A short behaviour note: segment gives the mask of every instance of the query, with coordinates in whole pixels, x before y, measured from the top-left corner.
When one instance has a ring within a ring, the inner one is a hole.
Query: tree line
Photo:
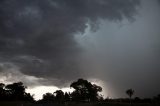
[[[48,93],[44,94],[43,95],[42,99],[37,101],[34,100],[34,95],[30,95],[32,94],[26,92],[26,86],[24,86],[22,82],[19,82],[5,85],[4,83],[0,83],[0,101],[26,101],[30,102],[47,103],[56,103],[61,104],[71,102],[77,102],[75,103],[82,102],[126,102],[131,104],[131,102],[140,103],[149,103],[156,102],[160,103],[160,95],[158,95],[153,98],[140,99],[139,97],[132,98],[133,94],[135,93],[133,89],[128,89],[127,88],[126,93],[129,97],[128,99],[122,99],[124,98],[116,99],[112,99],[108,98],[104,99],[102,95],[101,95],[98,93],[102,91],[102,87],[101,87],[86,80],[82,79],[77,79],[79,80],[75,81],[70,84],[70,87],[74,89],[74,91],[70,93],[66,92],[64,92],[61,90],[56,90],[56,91],[52,93]]]
[[[53,93],[48,93],[44,94],[42,100],[38,101],[41,102],[48,102],[46,103],[50,102],[59,103],[76,102],[91,102],[100,101],[103,97],[98,93],[102,91],[102,87],[101,87],[86,80],[82,79],[78,79],[77,81],[71,83],[70,86],[70,87],[74,89],[74,91],[70,93],[66,92],[65,93],[61,90],[57,90]]]
[[[0,101],[34,101],[33,97],[34,96],[29,93],[26,93],[25,90],[27,87],[23,85],[23,84],[22,82],[19,82],[15,83],[6,85],[2,83],[0,83]]]
[[[78,79],[78,80],[70,84],[70,87],[75,89],[74,90],[74,91],[70,93],[66,92],[65,93],[61,90],[58,90],[53,93],[49,93],[43,94],[43,98],[38,102],[51,102],[62,103],[71,101],[78,102],[85,102],[98,101],[103,97],[98,93],[102,91],[102,87],[101,87],[86,80],[82,79]],[[27,87],[22,84],[24,83],[20,82],[15,83],[6,85],[2,83],[0,83],[0,101],[34,101],[33,95],[29,94],[31,93],[26,93],[26,91],[25,91]]]

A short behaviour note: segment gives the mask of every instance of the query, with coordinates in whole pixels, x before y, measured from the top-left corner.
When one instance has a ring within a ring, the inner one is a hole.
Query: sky
[[[160,72],[160,36],[159,38],[160,30],[160,0],[44,0],[1,0],[0,3],[0,82],[9,83],[21,81],[28,86],[28,91],[40,95],[40,89],[48,89],[48,91],[53,92],[50,88],[56,89],[58,88],[63,89],[70,86],[68,85],[79,78],[86,79],[103,87],[103,95],[114,98],[123,97],[127,97],[124,90],[131,88],[135,90],[135,96],[144,97],[152,97],[160,93],[160,78],[159,80]]]

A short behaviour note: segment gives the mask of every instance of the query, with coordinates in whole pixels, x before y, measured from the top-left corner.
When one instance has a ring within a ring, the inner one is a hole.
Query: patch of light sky
[[[106,67],[104,63],[105,63],[116,57],[118,58],[118,56],[128,55],[127,60],[129,56],[135,56],[139,56],[138,57],[142,55],[152,56],[152,46],[155,42],[159,42],[157,40],[158,35],[156,35],[160,33],[160,30],[158,30],[159,26],[159,21],[156,21],[160,19],[159,6],[155,4],[155,0],[154,2],[150,1],[144,2],[137,15],[134,22],[129,22],[128,20],[124,19],[123,21],[119,22],[112,22],[101,20],[99,29],[95,32],[90,31],[91,28],[88,24],[84,34],[78,34],[74,36],[77,41],[83,48],[86,52],[87,56],[96,55],[97,59],[96,60],[96,64],[97,68],[98,66],[97,62],[101,68],[96,69],[99,71],[91,71],[95,74],[97,74],[101,73],[101,79],[100,80],[90,79],[93,84],[94,82],[98,85],[102,86],[103,90],[102,94],[105,97],[109,96],[114,97],[120,97],[115,93],[111,91],[117,91],[112,89],[117,87],[113,85],[115,81],[111,80],[116,80],[112,76],[112,71],[110,71],[106,72]],[[27,92],[30,92],[31,94],[35,94],[35,99],[37,100],[42,98],[42,95],[48,92],[52,93],[59,89],[58,87],[52,86],[39,86],[37,87],[28,89]],[[70,91],[69,92],[73,91],[73,89],[67,88],[63,88],[61,89],[66,92]],[[121,94],[125,96],[124,90],[127,89],[122,87],[121,89],[117,88],[117,89],[121,90]],[[102,80],[108,80],[103,82]]]
[[[135,20],[131,22],[126,19],[123,20],[119,22],[113,22],[115,21],[110,22],[105,20],[101,20],[99,25],[99,29],[95,32],[90,31],[91,27],[87,23],[87,27],[84,34],[79,34],[75,35],[75,38],[84,50],[84,55],[87,56],[83,59],[88,59],[92,64],[92,66],[95,68],[89,69],[92,70],[93,75],[97,75],[102,74],[99,76],[103,79],[100,80],[105,80],[106,82],[107,88],[108,86],[107,82],[108,83],[115,84],[115,86],[118,82],[116,76],[119,76],[124,73],[128,73],[125,71],[130,70],[129,66],[131,65],[132,66],[132,62],[139,61],[141,61],[136,64],[140,63],[147,64],[147,60],[153,61],[152,60],[157,57],[155,56],[157,55],[155,51],[157,48],[159,44],[160,22],[159,23],[160,15],[160,11],[159,13],[160,8],[159,3],[158,5],[156,1],[147,0],[149,1],[142,0],[142,5],[139,9],[138,13],[134,16]],[[114,95],[114,92],[111,92],[111,96],[114,97],[119,97],[120,94],[121,95],[125,96],[124,90],[127,89],[123,86],[120,90],[118,86],[116,91],[121,90],[121,94],[120,92],[119,95]],[[138,71],[139,70],[144,66],[140,67],[136,67],[139,68],[137,71],[133,71],[133,74],[139,74],[144,72],[142,71],[143,72]],[[125,70],[120,70],[119,66],[123,66],[127,68],[129,69]],[[124,82],[122,78],[120,79],[123,81],[118,83],[126,82],[126,78]],[[111,88],[116,88],[116,87],[111,85],[110,89]],[[146,75],[146,80],[150,80],[149,79]],[[93,61],[95,61],[95,64],[93,65]],[[122,60],[121,64],[118,63]],[[119,70],[119,72],[118,72],[114,70]],[[128,63],[131,61],[131,64]],[[88,67],[86,70],[89,70]],[[135,84],[136,84],[136,80],[135,79]],[[96,67],[101,67],[99,68]],[[126,85],[127,86],[130,84]]]
[[[43,98],[43,94],[49,93],[53,93],[52,94],[57,90],[62,90],[64,92],[73,92],[74,90],[74,89],[69,87],[59,88],[55,86],[37,86],[35,87],[28,87],[26,90],[26,92],[31,93],[29,94],[34,95],[35,100],[39,100]],[[104,88],[106,88],[106,87],[104,82],[100,80],[96,79],[89,79],[89,82],[90,80],[92,84],[95,84],[101,86],[103,90],[102,91],[100,94],[104,96],[102,97],[109,97],[105,94],[107,94],[106,91],[108,92],[108,90]]]

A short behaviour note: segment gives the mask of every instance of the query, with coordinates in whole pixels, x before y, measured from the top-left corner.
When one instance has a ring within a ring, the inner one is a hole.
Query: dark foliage
[[[72,93],[71,96],[73,101],[82,101],[87,102],[94,101],[98,101],[100,97],[98,94],[98,92],[101,92],[102,90],[102,88],[101,87],[94,84],[91,84],[91,82],[89,82],[86,80],[82,79],[78,79],[78,81],[72,83],[70,86],[71,87],[75,89]]]
[[[131,98],[133,96],[134,92],[134,90],[132,89],[128,89],[127,91],[126,89],[126,94]]]
[[[99,104],[117,104],[128,105],[132,100],[132,105],[140,104],[144,105],[148,105],[153,104],[159,106],[160,100],[160,94],[156,96],[153,98],[144,98],[142,99],[138,97],[132,98],[131,98],[134,93],[134,90],[130,89],[129,88],[126,92],[128,96],[129,95],[130,98],[111,99],[110,98],[104,99],[101,95],[97,94],[102,91],[102,89],[101,87],[91,83],[91,82],[88,81],[83,79],[78,79],[78,80],[72,83],[71,83],[70,87],[74,88],[75,89],[73,92],[69,93],[65,92],[65,93],[61,90],[57,90],[53,93],[49,93],[43,94],[43,98],[40,100],[36,102],[34,101],[33,97],[34,96],[29,93],[26,93],[25,91],[27,87],[22,84],[24,83],[20,82],[6,85],[2,83],[0,83],[0,103],[2,104],[7,102],[3,102],[1,101],[6,101],[10,103],[16,103],[16,102],[20,104],[31,102],[33,102],[38,105],[41,104],[51,104],[49,105],[55,104],[66,105],[71,104],[72,106],[75,102],[77,105],[77,101],[80,104],[85,103],[86,104],[95,102]]]
[[[54,102],[55,100],[55,96],[51,93],[45,93],[47,94],[43,94],[43,99],[40,101],[45,102]]]
[[[0,83],[0,101],[34,101],[33,97],[34,96],[29,93],[26,93],[25,91],[26,87],[24,86],[22,82],[19,82],[15,83],[6,85],[2,83]]]
[[[64,103],[64,92],[61,90],[57,90],[53,93],[55,94],[55,98],[56,102],[60,103]]]

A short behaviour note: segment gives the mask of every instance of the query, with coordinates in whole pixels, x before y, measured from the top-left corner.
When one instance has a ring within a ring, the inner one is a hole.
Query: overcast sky
[[[33,0],[1,0],[0,3],[0,81],[6,83],[20,81],[31,88],[41,86],[54,86],[62,88],[67,86],[71,82],[81,78],[100,81],[106,91],[106,95],[112,97],[126,97],[125,90],[131,88],[135,90],[135,96],[144,97],[152,97],[160,93],[159,88],[160,90],[160,36],[159,38],[160,30],[160,0]]]

